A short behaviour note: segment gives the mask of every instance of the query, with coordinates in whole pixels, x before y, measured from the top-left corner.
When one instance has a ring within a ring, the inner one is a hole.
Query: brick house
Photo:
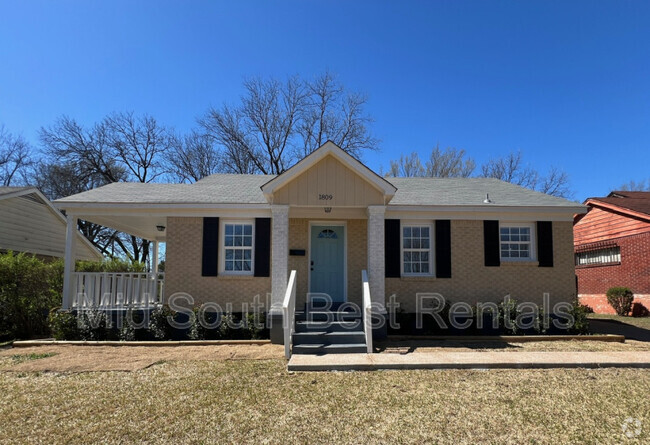
[[[154,269],[153,283],[126,283],[118,276],[108,282],[73,271],[73,262],[67,262],[63,307],[80,307],[79,295],[86,294],[83,304],[114,304],[116,282],[136,293],[122,296],[121,304],[143,303],[141,289],[154,290],[153,303],[165,301],[181,292],[191,295],[194,305],[210,303],[237,308],[253,304],[256,295],[267,299],[266,309],[272,320],[271,341],[287,343],[286,333],[294,327],[294,310],[303,307],[309,295],[329,295],[335,304],[353,303],[365,311],[372,305],[381,316],[391,295],[404,312],[415,312],[416,294],[437,292],[453,302],[501,301],[507,293],[520,301],[541,302],[544,293],[549,293],[551,304],[575,299],[572,217],[586,209],[582,205],[494,179],[478,178],[382,178],[330,141],[279,176],[215,174],[192,184],[144,184],[116,183],[58,200],[56,204],[67,212],[70,234],[79,218],[149,239],[157,250],[158,242],[166,242],[165,278]],[[368,325],[364,325],[367,345],[369,340]]]
[[[650,192],[613,191],[607,197],[587,199],[588,213],[575,217],[574,226],[574,244],[576,263],[576,276],[579,300],[592,308],[598,313],[614,313],[613,309],[607,302],[605,294],[609,288],[616,286],[629,287],[635,294],[635,305],[633,309],[634,313],[643,313],[645,308],[650,308]]]

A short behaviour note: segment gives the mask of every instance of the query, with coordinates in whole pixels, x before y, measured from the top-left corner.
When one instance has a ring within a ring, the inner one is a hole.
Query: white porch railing
[[[372,321],[372,309],[370,291],[367,272],[366,270],[362,270],[362,303],[363,307],[362,309],[364,330],[367,349],[367,353],[373,353]]]
[[[292,338],[295,328],[295,314],[296,292],[296,270],[292,270],[289,279],[283,302],[282,309],[283,318],[284,340],[285,356],[288,360],[291,356],[291,348]]]
[[[155,306],[163,302],[164,288],[164,273],[121,273],[99,272],[73,272],[72,277],[72,308],[77,309],[94,309],[133,308],[131,307],[145,308]]]

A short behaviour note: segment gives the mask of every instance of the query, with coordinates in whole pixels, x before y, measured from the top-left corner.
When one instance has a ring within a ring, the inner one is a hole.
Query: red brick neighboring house
[[[587,199],[584,204],[588,206],[588,213],[576,216],[574,223],[574,246],[576,261],[576,274],[578,295],[580,302],[589,306],[597,313],[614,313],[613,308],[607,303],[606,292],[609,288],[616,286],[627,286],[635,293],[633,312],[638,315],[650,308],[650,192],[613,191],[607,197]]]

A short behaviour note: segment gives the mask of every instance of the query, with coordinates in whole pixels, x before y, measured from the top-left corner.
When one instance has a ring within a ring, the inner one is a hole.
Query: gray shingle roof
[[[274,177],[270,175],[246,175],[214,174],[194,184],[163,184],[115,183],[61,199],[56,203],[114,203],[137,204],[153,203],[168,204],[263,204],[267,203],[260,187]],[[485,178],[388,178],[398,189],[389,205],[471,206],[482,205],[487,193],[495,206],[529,206],[574,207],[580,204],[527,189],[495,179]]]
[[[429,205],[452,206],[456,205],[465,206],[486,205],[483,203],[487,193],[494,206],[548,206],[571,207],[580,206],[579,203],[541,193],[493,178],[388,178],[399,189],[389,204],[394,205]]]

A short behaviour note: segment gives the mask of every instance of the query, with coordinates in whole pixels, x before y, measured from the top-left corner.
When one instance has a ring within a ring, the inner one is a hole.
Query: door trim
[[[312,234],[312,226],[332,226],[343,227],[344,238],[343,267],[343,278],[344,282],[343,291],[343,302],[348,302],[348,282],[347,278],[348,272],[347,262],[348,254],[348,238],[347,221],[310,220],[308,226],[308,255],[307,259],[308,279],[307,293],[311,293],[311,260],[312,248],[311,244]]]

